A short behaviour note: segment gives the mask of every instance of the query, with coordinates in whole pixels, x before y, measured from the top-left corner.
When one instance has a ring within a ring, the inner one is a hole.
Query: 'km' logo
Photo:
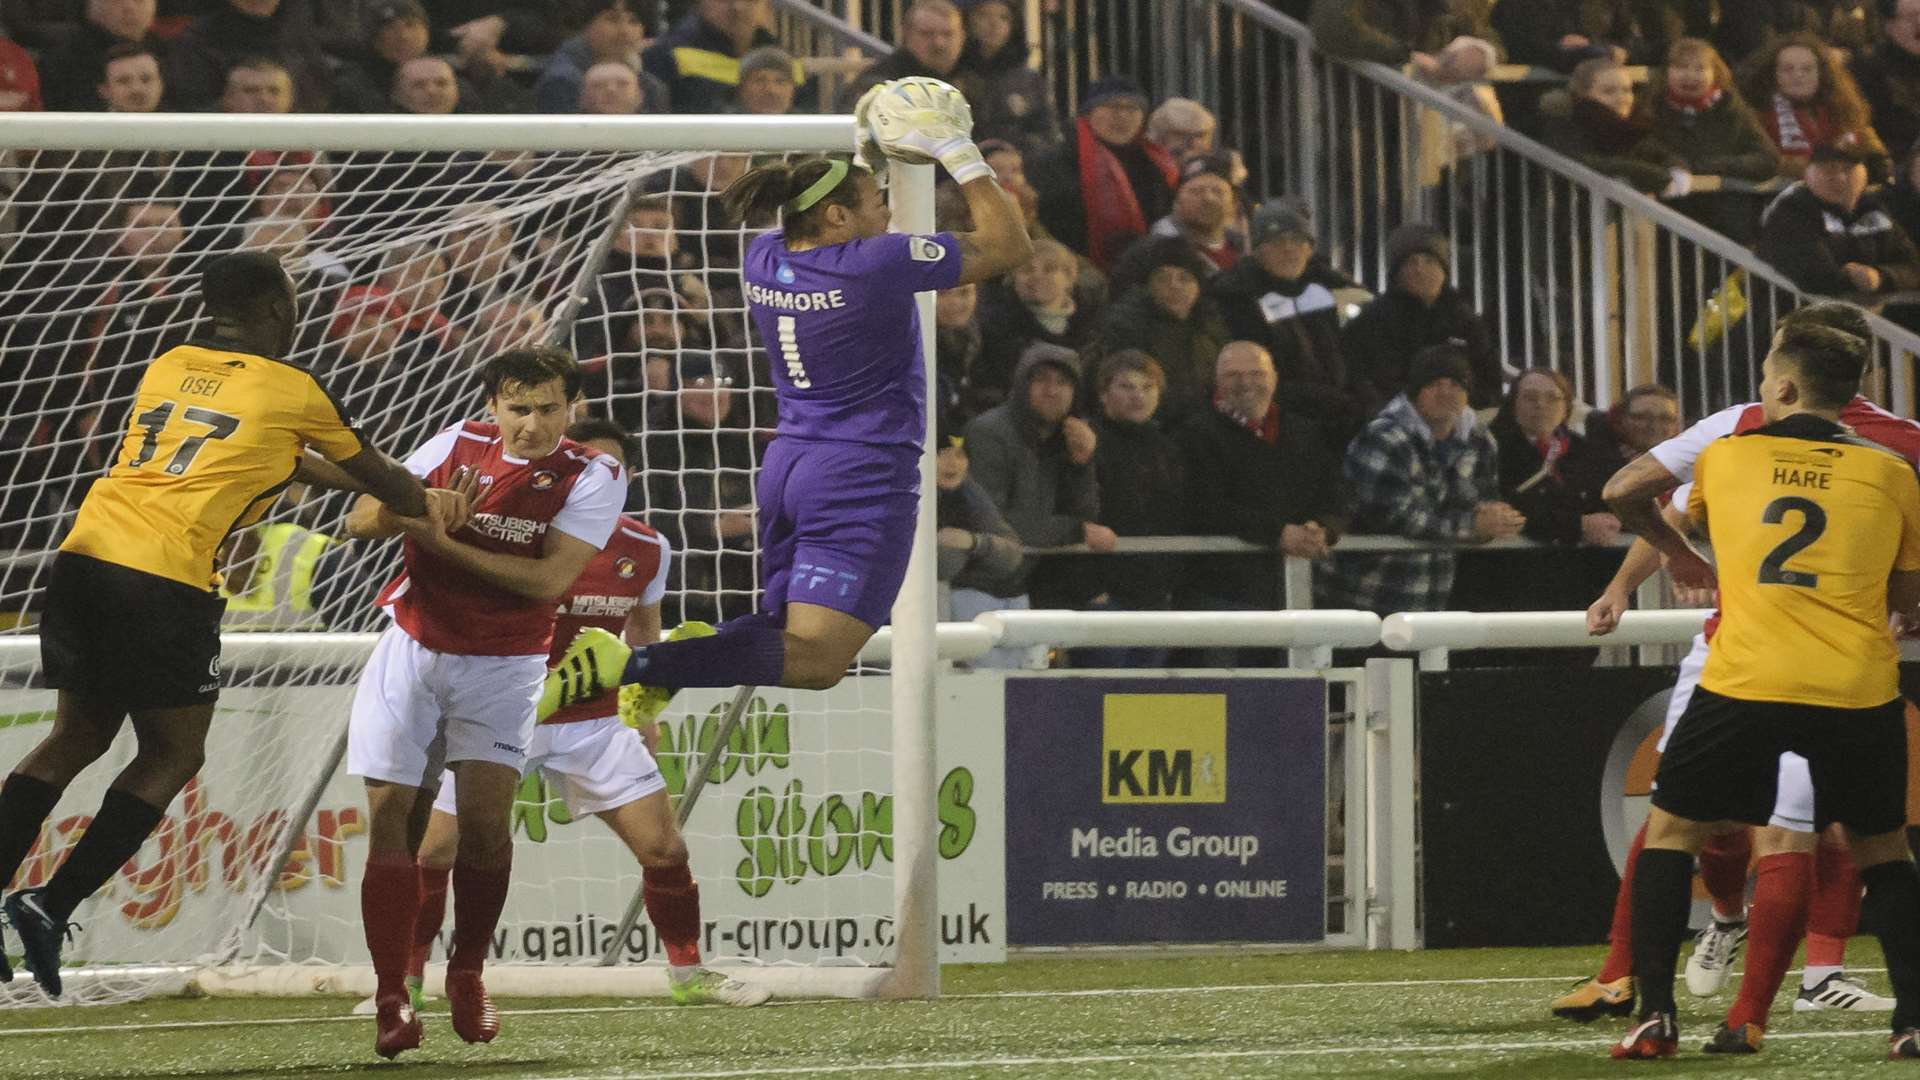
[[[1219,694],[1108,694],[1104,700],[1102,801],[1108,803],[1223,803],[1226,795],[1226,698]]]

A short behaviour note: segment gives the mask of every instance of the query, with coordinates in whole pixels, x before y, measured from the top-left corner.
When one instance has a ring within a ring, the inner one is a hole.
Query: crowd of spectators
[[[1685,420],[1671,391],[1642,386],[1601,414],[1497,331],[1454,282],[1456,239],[1445,221],[1381,228],[1385,288],[1376,295],[1332,265],[1307,202],[1250,199],[1243,156],[1271,148],[1223,144],[1219,118],[1188,98],[1153,99],[1124,72],[1094,77],[1066,116],[1029,56],[1023,4],[1002,0],[913,0],[900,17],[897,50],[859,75],[831,82],[775,39],[769,0],[492,2],[481,0],[85,0],[84,5],[1,0],[0,108],[253,113],[733,113],[771,115],[846,106],[878,79],[933,74],[967,94],[984,154],[1035,234],[1035,258],[1000,281],[946,291],[937,300],[941,570],[956,614],[1027,605],[1115,609],[1274,607],[1282,602],[1272,560],[1237,556],[1107,558],[1035,552],[1078,544],[1098,554],[1133,536],[1229,536],[1316,561],[1317,602],[1390,613],[1488,595],[1453,551],[1342,552],[1343,537],[1376,533],[1455,545],[1517,537],[1617,556],[1619,525],[1597,499],[1605,476]],[[119,421],[84,403],[126,401],[125,377],[182,318],[179,275],[192,258],[234,245],[274,249],[299,266],[316,316],[301,343],[354,407],[440,394],[459,365],[570,319],[597,409],[634,432],[641,455],[631,503],[676,544],[686,617],[725,619],[753,605],[753,470],[777,421],[738,289],[742,228],[717,198],[750,159],[714,154],[653,178],[631,194],[576,310],[554,302],[551,230],[489,209],[517,189],[591,169],[534,155],[431,153],[382,159],[268,152],[231,155],[74,155],[71,168],[29,169],[4,259],[39,307],[26,315],[84,321],[70,338],[96,343],[77,371],[38,371],[36,421],[0,430],[0,452],[37,446],[49,471],[98,469]],[[1292,4],[1330,54],[1401,65],[1437,86],[1470,86],[1507,59],[1566,73],[1526,114],[1549,145],[1746,240],[1808,290],[1859,295],[1919,289],[1920,0],[1861,5],[1799,0],[1709,4],[1664,0],[1304,0]],[[433,238],[343,260],[353,228],[425,228]],[[423,436],[418,415],[387,408],[375,436],[402,450]],[[945,193],[940,226],[965,228],[965,202]],[[1747,182],[1745,202],[1711,190],[1704,177]],[[98,223],[56,219],[77,207],[105,207]],[[475,195],[454,206],[427,197],[451,188]],[[1148,649],[1100,662],[1163,662]],[[231,189],[195,190],[205,175],[224,175]],[[85,316],[52,309],[76,296]]]

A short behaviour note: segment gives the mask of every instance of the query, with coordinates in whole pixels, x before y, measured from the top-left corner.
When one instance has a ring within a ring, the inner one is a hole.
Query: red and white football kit
[[[554,606],[511,593],[408,541],[403,546],[403,570],[383,589],[377,602],[393,616],[364,668],[353,705],[348,754],[350,774],[424,788],[439,777],[447,763],[479,759],[521,769],[534,724],[534,712],[554,634]],[[404,465],[430,487],[451,487],[460,468],[471,469],[479,485],[471,517],[455,538],[492,552],[539,558],[550,528],[601,549],[613,533],[627,494],[623,474],[614,460],[564,438],[552,453],[533,461],[508,454],[496,425],[469,421],[440,432],[409,457]]]
[[[541,769],[576,819],[623,806],[664,789],[666,783],[638,731],[626,726],[618,717],[618,688],[613,688],[599,698],[579,702],[560,711],[535,728],[528,749],[526,770]],[[590,626],[621,634],[633,608],[658,605],[664,596],[672,551],[666,539],[636,519],[622,517],[607,543],[583,571],[559,606],[549,663],[557,661],[577,633]],[[455,778],[450,770],[443,777],[434,808],[448,814],[456,813]]]

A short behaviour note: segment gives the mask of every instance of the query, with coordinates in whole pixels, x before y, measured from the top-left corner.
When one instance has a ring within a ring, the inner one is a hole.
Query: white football
[[[909,77],[883,84],[881,91],[870,104],[867,114],[867,124],[874,141],[889,158],[912,164],[929,164],[934,158],[921,147],[953,138],[971,136],[971,110],[961,93],[948,83],[929,77]]]

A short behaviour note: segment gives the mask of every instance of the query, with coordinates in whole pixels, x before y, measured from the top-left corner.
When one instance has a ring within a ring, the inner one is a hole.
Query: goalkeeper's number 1
[[[805,370],[799,352],[795,317],[788,315],[782,315],[777,318],[777,330],[781,352],[784,360],[789,381],[798,389],[808,389],[812,385]]]

